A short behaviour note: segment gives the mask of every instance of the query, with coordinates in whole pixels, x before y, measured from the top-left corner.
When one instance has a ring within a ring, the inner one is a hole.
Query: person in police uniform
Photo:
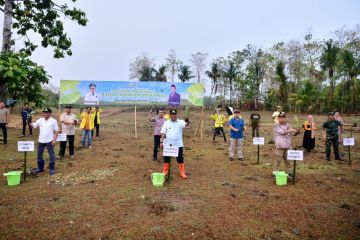
[[[99,105],[99,95],[94,91],[96,91],[96,87],[95,83],[91,83],[89,86],[89,92],[85,94],[84,99],[84,104],[87,105]]]

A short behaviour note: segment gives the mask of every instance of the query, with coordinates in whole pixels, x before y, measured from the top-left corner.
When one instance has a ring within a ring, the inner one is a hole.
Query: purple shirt
[[[155,123],[154,128],[154,135],[161,135],[161,129],[164,124],[166,120],[165,117],[161,118],[158,116],[151,118],[150,121]]]
[[[173,93],[170,93],[168,101],[168,105],[171,106],[179,106],[180,104],[180,94],[176,92],[171,92]]]
[[[288,132],[286,133],[287,130],[291,129],[291,126],[288,124],[287,123],[283,125],[282,125],[279,123],[274,126],[275,140],[275,146],[276,148],[291,149],[291,132]]]

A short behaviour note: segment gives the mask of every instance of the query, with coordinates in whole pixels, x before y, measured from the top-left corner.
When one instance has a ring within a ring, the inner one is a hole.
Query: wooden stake
[[[204,107],[202,107],[201,116],[201,121],[200,119],[201,124],[200,128],[201,127],[200,135],[201,137],[199,138],[203,139],[203,135],[204,125]]]
[[[135,130],[135,138],[137,138],[137,107],[135,104],[135,126],[134,124]]]

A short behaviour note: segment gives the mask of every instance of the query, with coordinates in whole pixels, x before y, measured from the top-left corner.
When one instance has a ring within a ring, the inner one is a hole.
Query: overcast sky
[[[72,49],[73,56],[62,59],[52,59],[52,50],[39,48],[32,58],[40,64],[45,66],[52,78],[51,83],[58,87],[60,79],[77,80],[129,80],[129,64],[144,51],[156,59],[157,65],[164,63],[170,49],[174,49],[184,63],[190,65],[189,59],[191,54],[198,52],[205,52],[209,54],[208,63],[213,59],[221,56],[225,57],[233,51],[242,49],[248,44],[254,44],[266,48],[279,41],[286,41],[292,39],[302,39],[306,33],[311,32],[318,38],[330,37],[333,31],[346,25],[349,29],[360,23],[360,1],[356,0],[301,0],[296,1],[286,0],[191,0],[80,0],[75,5],[86,12],[89,22],[85,28],[66,21],[65,27],[73,43]],[[3,24],[1,19],[0,28]]]

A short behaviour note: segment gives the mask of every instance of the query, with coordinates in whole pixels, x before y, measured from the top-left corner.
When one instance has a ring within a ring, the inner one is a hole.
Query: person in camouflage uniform
[[[323,124],[322,129],[322,136],[324,142],[325,140],[326,144],[326,160],[330,162],[331,146],[332,143],[333,147],[333,148],[335,156],[335,160],[342,160],[340,156],[338,147],[339,145],[339,141],[338,143],[339,137],[339,126],[342,130],[342,123],[336,120],[335,119],[335,115],[333,112],[329,112],[331,113],[328,113],[328,120]]]

